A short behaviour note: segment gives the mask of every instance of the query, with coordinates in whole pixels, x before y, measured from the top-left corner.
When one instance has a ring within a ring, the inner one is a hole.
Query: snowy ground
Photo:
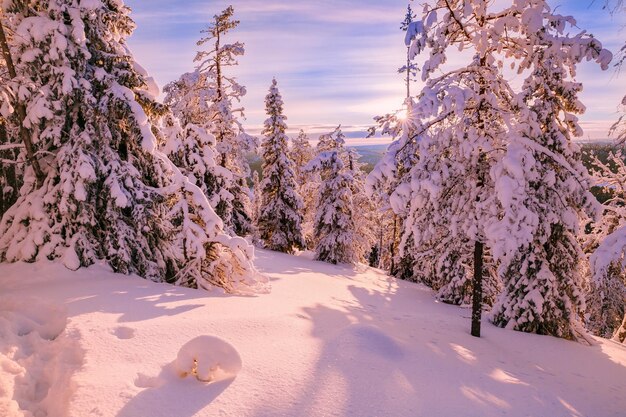
[[[376,270],[327,265],[301,258],[258,250],[257,266],[272,278],[273,293],[256,297],[208,296],[204,293],[112,274],[99,266],[73,273],[52,263],[0,265],[0,416],[113,416],[124,417],[257,416],[483,416],[597,417],[626,415],[626,348],[607,340],[591,348],[567,341],[504,330],[485,324],[481,340],[469,336],[469,310],[434,302],[430,291],[420,286],[391,279]],[[212,384],[200,382],[197,378],[213,380]]]

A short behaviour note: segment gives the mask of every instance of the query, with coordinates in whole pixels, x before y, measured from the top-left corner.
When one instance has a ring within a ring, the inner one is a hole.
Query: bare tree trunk
[[[36,184],[37,188],[42,187],[45,176],[35,155],[35,150],[28,129],[23,125],[26,118],[26,109],[23,103],[18,102],[15,107],[18,118],[20,138],[24,144],[28,159],[35,173],[36,179]],[[11,79],[15,79],[17,75],[8,45],[3,26],[0,20],[0,45],[7,67]]]

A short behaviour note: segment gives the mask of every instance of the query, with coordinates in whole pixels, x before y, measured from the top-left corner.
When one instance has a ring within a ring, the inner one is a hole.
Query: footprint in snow
[[[133,328],[122,326],[118,327],[116,327],[111,333],[117,337],[119,339],[129,339],[133,338],[135,334],[135,330]]]
[[[175,369],[179,376],[184,378],[189,376],[194,377],[199,381],[209,383],[230,379],[235,377],[242,367],[242,361],[236,349],[229,343],[219,338],[207,335],[202,335],[191,340],[181,347],[174,364]]]

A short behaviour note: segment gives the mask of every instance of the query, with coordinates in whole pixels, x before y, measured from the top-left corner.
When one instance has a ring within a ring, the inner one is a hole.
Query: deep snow
[[[299,257],[257,250],[257,267],[271,278],[272,293],[253,297],[227,296],[148,282],[139,278],[116,275],[99,266],[72,272],[54,263],[0,265],[0,416],[115,416],[119,417],[264,416],[562,416],[589,417],[622,416],[626,414],[626,348],[614,342],[599,339],[599,345],[590,347],[559,339],[499,329],[485,322],[481,339],[469,336],[469,310],[436,302],[429,288],[388,278],[380,271],[363,267],[334,266]]]

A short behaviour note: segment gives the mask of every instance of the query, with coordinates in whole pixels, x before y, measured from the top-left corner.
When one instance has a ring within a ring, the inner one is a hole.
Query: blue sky
[[[314,134],[330,130],[339,123],[358,137],[373,123],[372,117],[399,108],[404,95],[403,79],[395,70],[403,64],[405,53],[399,22],[404,18],[407,0],[247,0],[243,1],[159,0],[125,0],[138,27],[128,43],[139,63],[147,69],[160,86],[193,69],[193,59],[200,33],[212,16],[232,4],[241,25],[228,38],[246,43],[246,53],[234,73],[249,92],[242,102],[246,110],[246,127],[254,134],[265,119],[264,98],[273,76],[277,78],[284,100],[290,130],[304,128]],[[594,64],[582,64],[576,78],[586,86],[581,98],[587,109],[587,114],[581,118],[586,139],[606,138],[609,125],[618,117],[617,107],[626,91],[626,68],[619,74],[612,68],[604,73]],[[592,33],[614,52],[626,41],[626,19],[624,15],[614,17],[602,9],[603,0],[563,0],[550,2],[563,14],[571,14],[577,19],[579,27]],[[418,1],[414,9],[420,9]]]

